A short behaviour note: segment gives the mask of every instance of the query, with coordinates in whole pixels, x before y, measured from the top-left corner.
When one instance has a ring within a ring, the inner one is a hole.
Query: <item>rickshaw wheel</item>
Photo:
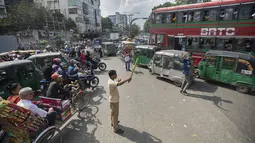
[[[240,86],[236,86],[236,89],[238,92],[246,94],[249,93],[250,89],[248,87]]]
[[[57,126],[54,126],[50,127],[44,130],[36,139],[33,143],[50,143],[53,142],[51,143],[55,142],[52,140],[56,134],[57,136],[58,134],[59,138],[58,143],[62,143],[62,139],[61,130],[56,127]]]

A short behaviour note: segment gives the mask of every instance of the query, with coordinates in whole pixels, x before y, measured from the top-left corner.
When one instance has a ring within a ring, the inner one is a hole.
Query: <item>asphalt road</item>
[[[110,112],[107,91],[108,71],[97,73],[100,79],[100,86],[91,93],[92,97],[91,106],[85,110],[74,116],[64,125],[62,130],[64,143],[132,143],[195,143],[199,142],[204,143],[250,143],[255,142],[255,96],[252,96],[238,93],[232,88],[218,83],[206,82],[198,79],[189,91],[190,96],[184,96],[179,93],[180,89],[168,81],[159,79],[155,76],[149,74],[147,69],[138,67],[131,82],[119,87],[121,99],[120,104],[120,113],[119,117],[121,128],[126,131],[122,136],[114,134],[110,125]],[[123,63],[116,57],[111,57],[104,60],[107,64],[107,69],[117,69],[118,77],[124,79],[128,77],[131,73],[125,71]]]

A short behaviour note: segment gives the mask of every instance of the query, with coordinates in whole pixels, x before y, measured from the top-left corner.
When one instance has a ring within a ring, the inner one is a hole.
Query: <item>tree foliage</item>
[[[132,24],[131,27],[131,38],[133,38],[139,34],[140,32],[140,26],[136,24]]]
[[[175,3],[167,2],[163,3],[165,4],[161,4],[153,7],[152,10],[154,10],[158,8],[169,7],[177,5]]]
[[[102,29],[104,30],[108,29],[112,30],[113,28],[113,24],[110,18],[108,17],[104,17],[106,18],[102,18]]]
[[[143,30],[146,32],[149,32],[150,28],[150,21],[151,20],[147,19],[143,26]]]
[[[61,26],[61,29],[65,29],[63,27],[63,23],[64,21],[67,30],[76,28],[76,26],[75,22],[71,19],[66,19],[63,14],[59,13],[60,12],[53,13],[42,6],[34,3],[30,3],[22,1],[19,3],[14,5],[10,5],[8,6],[7,17],[2,19],[0,19],[0,29],[4,29],[9,31],[7,32],[10,32],[21,31],[29,29],[44,29],[45,26],[48,25],[48,30],[54,30],[53,25],[57,26]],[[59,27],[55,29],[58,30]]]

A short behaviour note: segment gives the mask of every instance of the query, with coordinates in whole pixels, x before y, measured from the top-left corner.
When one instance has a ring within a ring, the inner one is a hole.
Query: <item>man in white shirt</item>
[[[122,82],[120,78],[118,81],[113,81],[117,78],[117,74],[115,70],[110,70],[108,74],[109,74],[110,79],[108,81],[109,98],[111,113],[111,124],[113,127],[115,133],[119,134],[123,134],[125,132],[122,129],[118,128],[118,123],[119,123],[118,119],[119,111],[119,94],[118,89],[117,87],[122,85],[127,82],[129,82],[131,81],[131,77],[123,81]]]
[[[21,99],[17,104],[18,105],[24,108],[29,110],[33,113],[39,115],[39,116],[44,118],[48,121],[48,125],[53,126],[55,123],[56,115],[57,115],[53,108],[50,108],[48,112],[46,112],[46,111],[42,109],[37,107],[37,106],[30,101],[33,99],[34,95],[34,91],[29,87],[25,87],[20,90],[19,95]]]

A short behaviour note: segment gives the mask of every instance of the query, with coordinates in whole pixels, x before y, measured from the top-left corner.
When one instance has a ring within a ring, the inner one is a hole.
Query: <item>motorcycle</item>
[[[90,70],[90,71],[84,74],[85,73],[79,73],[79,78],[84,84],[86,88],[91,88],[93,89],[97,87],[99,83],[99,79],[95,74],[93,70]]]
[[[72,81],[78,80],[78,81],[80,85],[81,89],[91,88],[93,89],[97,87],[99,83],[99,79],[95,74],[93,70],[90,70],[86,72],[79,72],[78,75],[69,76],[69,79]]]
[[[107,67],[107,66],[104,62],[100,62],[102,61],[98,58],[96,58],[91,60],[90,61],[91,65],[92,63],[92,69],[97,69],[98,67],[100,71],[105,71]]]

